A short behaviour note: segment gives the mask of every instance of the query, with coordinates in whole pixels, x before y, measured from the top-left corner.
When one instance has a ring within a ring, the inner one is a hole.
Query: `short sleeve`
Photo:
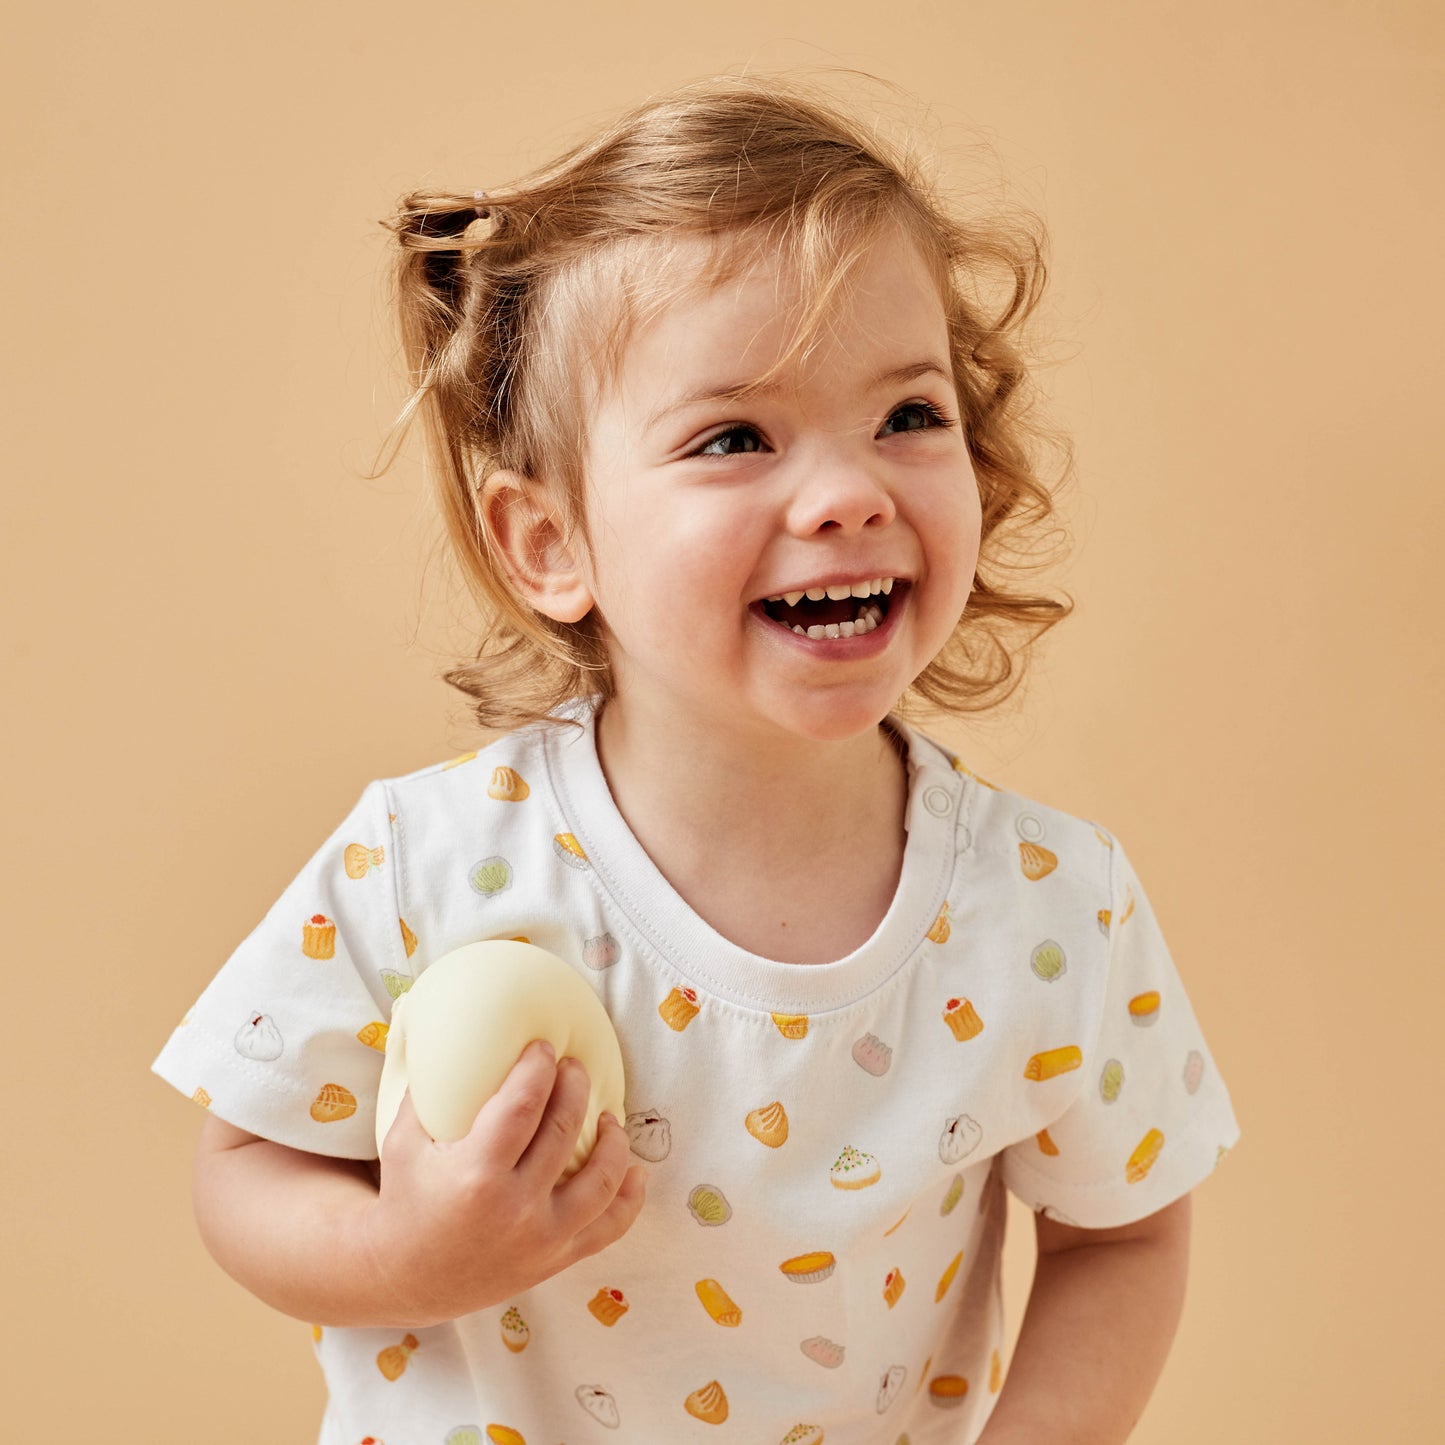
[[[1010,1190],[1033,1209],[1084,1229],[1115,1227],[1146,1217],[1186,1194],[1212,1172],[1240,1136],[1229,1095],[1210,1054],[1147,897],[1117,839],[1111,841],[1108,973],[1092,1045],[1084,1047],[1077,1092],[1063,1112],[1040,1134],[1003,1151],[1003,1175]]]
[[[406,926],[398,914],[395,854],[386,785],[377,781],[220,969],[152,1063],[154,1072],[227,1122],[264,1138],[311,1153],[358,1159],[375,1159],[374,1116],[391,1002],[408,983]]]

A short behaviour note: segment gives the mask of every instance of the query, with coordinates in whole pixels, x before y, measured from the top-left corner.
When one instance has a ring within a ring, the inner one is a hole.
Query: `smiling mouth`
[[[856,583],[784,593],[764,600],[762,605],[766,617],[798,634],[817,640],[867,635],[881,625],[893,604],[892,594],[896,584],[905,589],[908,584],[897,584],[891,576]]]

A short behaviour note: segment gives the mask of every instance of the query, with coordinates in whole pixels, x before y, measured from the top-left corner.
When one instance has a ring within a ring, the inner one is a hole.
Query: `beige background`
[[[1016,200],[1045,214],[1053,235],[1049,389],[1079,449],[1067,585],[1080,608],[1053,637],[1024,704],[991,725],[943,729],[984,775],[1117,830],[1144,877],[1244,1123],[1243,1144],[1199,1194],[1192,1295],[1169,1369],[1134,1439],[1148,1444],[1439,1439],[1440,1245],[1441,922],[1431,907],[1442,837],[1440,281],[1442,10],[1426,0],[1217,0],[1217,4],[743,0],[724,6],[451,3],[27,4],[9,7],[0,88],[6,114],[4,611],[8,1138],[3,1161],[6,1437],[26,1441],[311,1441],[321,1402],[307,1331],[244,1295],[202,1253],[190,1217],[187,1167],[200,1116],[146,1070],[174,1021],[371,779],[462,752],[474,739],[437,673],[461,605],[441,566],[415,451],[379,482],[362,480],[401,391],[381,293],[382,216],[403,188],[505,180],[644,94],[723,68],[854,65],[907,88],[951,165],[983,135]],[[1027,1216],[1015,1216],[1009,1271],[1015,1300],[1028,1285]]]

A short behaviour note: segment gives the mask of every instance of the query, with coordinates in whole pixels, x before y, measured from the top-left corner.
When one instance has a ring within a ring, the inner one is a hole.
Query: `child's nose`
[[[885,525],[894,519],[896,508],[889,489],[859,460],[834,457],[818,460],[809,464],[806,475],[797,487],[789,513],[790,530],[800,536],[811,536],[821,531],[836,530],[848,533]]]

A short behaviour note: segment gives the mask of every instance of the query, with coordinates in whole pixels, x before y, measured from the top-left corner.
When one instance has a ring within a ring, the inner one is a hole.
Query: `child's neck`
[[[827,962],[847,955],[871,938],[892,900],[902,866],[907,770],[891,735],[882,727],[839,741],[737,739],[713,727],[679,731],[676,722],[638,717],[614,701],[604,708],[598,722],[598,752],[613,798],[631,830],[670,884],[698,915],[725,937],[762,957],[793,963]]]

